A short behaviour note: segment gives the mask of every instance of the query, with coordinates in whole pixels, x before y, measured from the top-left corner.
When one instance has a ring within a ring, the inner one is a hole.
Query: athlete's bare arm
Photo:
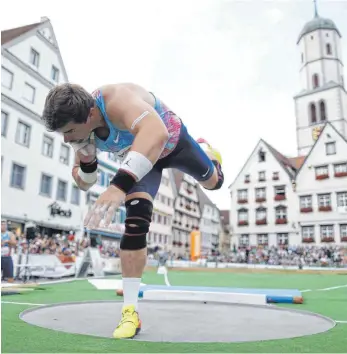
[[[130,151],[135,151],[144,155],[154,165],[159,158],[169,138],[168,130],[151,104],[147,102],[143,99],[143,93],[136,90],[131,89],[124,85],[115,88],[106,93],[106,110],[109,117],[113,123],[121,128],[125,128],[130,132],[135,135],[135,138]]]

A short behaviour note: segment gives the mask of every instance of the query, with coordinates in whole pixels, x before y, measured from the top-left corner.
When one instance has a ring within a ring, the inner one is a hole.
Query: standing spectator
[[[1,264],[2,278],[7,280],[7,281],[13,283],[14,279],[13,261],[11,255],[11,249],[16,247],[17,241],[15,235],[10,231],[8,231],[7,222],[6,220],[2,220],[1,223]]]

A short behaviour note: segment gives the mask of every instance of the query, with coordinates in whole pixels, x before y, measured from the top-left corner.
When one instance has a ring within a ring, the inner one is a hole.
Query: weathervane
[[[315,17],[318,17],[317,0],[313,0],[314,4]]]

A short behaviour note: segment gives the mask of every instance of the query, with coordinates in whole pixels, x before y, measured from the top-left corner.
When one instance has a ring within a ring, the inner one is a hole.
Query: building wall
[[[51,45],[46,43],[33,34],[26,39],[24,45],[20,43],[12,47],[2,48],[2,154],[2,216],[20,223],[31,220],[42,226],[66,230],[79,229],[82,221],[82,216],[81,206],[83,202],[83,194],[75,188],[71,173],[73,162],[72,148],[68,148],[67,159],[62,158],[62,153],[67,146],[63,143],[61,135],[54,133],[47,133],[39,118],[43,109],[44,100],[49,90],[53,85],[48,68],[54,65],[60,70],[57,52],[51,50]],[[30,42],[39,52],[41,58],[37,67],[33,68],[30,62]],[[52,215],[50,207],[55,201],[64,212],[59,215]],[[30,97],[25,89],[26,82],[34,88],[34,95]],[[60,199],[58,194],[58,181],[65,183],[64,188],[59,188],[61,192]],[[46,175],[45,180],[46,188],[42,188],[42,174]],[[58,82],[66,78],[61,72]],[[18,172],[17,177],[14,179],[14,172]],[[44,146],[44,137],[48,143]],[[22,124],[26,125],[25,131]],[[33,98],[32,102],[27,98]]]
[[[334,232],[334,240],[337,244],[341,242],[341,237],[346,234],[341,234],[341,226],[347,228],[347,142],[331,127],[327,126],[322,133],[317,143],[306,161],[297,177],[297,187],[298,203],[297,207],[298,213],[298,221],[300,225],[300,232],[304,237],[303,241],[308,238],[308,227],[313,227],[314,233],[312,236],[316,245],[322,243],[321,226],[328,225],[332,225]],[[331,154],[327,154],[327,144],[334,144],[335,153]],[[318,210],[323,204],[331,206],[331,210]],[[343,172],[336,175],[336,164],[345,165],[338,167]],[[320,195],[327,195],[329,200],[326,202],[321,201]],[[304,197],[306,201],[303,201]]]
[[[261,140],[241,172],[231,187],[231,208],[230,217],[231,231],[238,245],[245,244],[256,246],[266,241],[266,237],[257,235],[267,235],[267,241],[270,246],[277,245],[279,240],[279,234],[284,234],[289,242],[296,242],[295,225],[292,224],[296,221],[295,209],[296,199],[293,191],[291,178]],[[280,206],[286,207],[286,214],[287,216],[285,224],[276,224],[276,208]],[[266,223],[262,225],[257,225],[257,215],[256,210],[259,208],[266,208]],[[275,187],[283,187],[285,191],[285,200],[275,200]],[[239,214],[244,208],[248,213],[247,224],[243,225],[239,221]],[[265,188],[265,200],[257,202],[256,193],[257,188]],[[263,150],[266,154],[265,161],[260,162],[258,151]],[[259,181],[259,172],[265,172],[265,181]],[[278,180],[273,180],[274,173],[278,173]],[[245,183],[246,176],[249,176],[249,182]],[[247,193],[244,197],[240,193]]]

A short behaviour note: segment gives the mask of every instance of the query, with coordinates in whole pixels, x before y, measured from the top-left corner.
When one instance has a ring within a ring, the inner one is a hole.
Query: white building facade
[[[295,208],[296,204],[296,198],[292,184],[295,173],[295,169],[291,161],[278,152],[261,139],[234,182],[230,187],[231,201],[230,221],[233,240],[237,246],[275,246],[298,242],[298,237],[295,224],[296,218]]]
[[[221,230],[221,219],[218,207],[217,208],[203,191],[201,187],[198,184],[197,189],[200,209],[201,217],[200,222],[201,244],[201,253],[207,255],[211,254],[213,252],[219,251],[219,238]]]
[[[11,222],[13,227],[22,229],[26,221],[32,221],[44,229],[59,231],[79,230],[82,220],[82,213],[81,204],[83,200],[82,194],[73,182],[71,171],[74,161],[73,151],[69,146],[63,143],[62,136],[56,133],[48,133],[40,120],[46,95],[54,85],[68,80],[53,29],[48,19],[43,18],[41,22],[31,25],[2,32],[2,64],[1,73],[2,93],[1,97],[2,137],[1,162],[2,172],[2,217]]]
[[[315,244],[342,243],[347,242],[347,99],[343,70],[341,40],[341,34],[332,20],[319,17],[316,11],[314,19],[305,25],[299,36],[298,45],[302,64],[300,71],[302,91],[294,97],[296,116],[298,158],[289,158],[283,155],[261,140],[235,181],[230,187],[231,195],[231,230],[240,245],[274,245],[311,243]]]
[[[303,243],[325,244],[332,243],[339,243],[347,242],[347,141],[330,123],[326,124],[317,141],[298,173],[296,178],[298,201],[298,222],[300,226]]]
[[[172,233],[173,237],[172,244],[173,245],[172,252],[176,257],[183,257],[188,259],[190,256],[190,235],[192,231],[200,229],[200,220],[201,216],[197,191],[197,183],[194,178],[177,170],[171,170],[175,183],[175,194],[174,215],[172,227]]]
[[[301,64],[300,74],[302,89],[294,98],[297,123],[297,139],[298,155],[307,155],[309,152],[320,131],[326,122],[331,122],[341,135],[346,137],[347,133],[347,97],[343,72],[343,66],[341,40],[341,35],[333,20],[322,18],[316,14],[313,20],[309,21],[304,27],[299,36],[298,42]]]
[[[153,204],[153,214],[148,237],[148,243],[149,247],[160,247],[162,250],[170,252],[172,249],[172,225],[174,213],[174,181],[171,175],[172,171],[168,169],[164,169],[163,171],[161,183],[157,194]]]

